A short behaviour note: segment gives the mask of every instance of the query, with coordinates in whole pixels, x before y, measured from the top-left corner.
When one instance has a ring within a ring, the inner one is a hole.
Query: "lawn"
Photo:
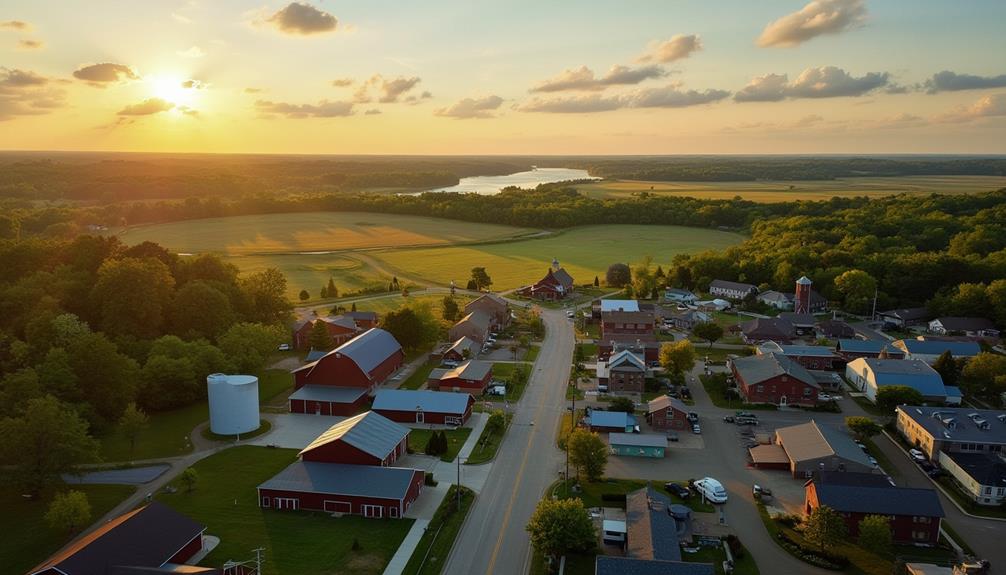
[[[722,545],[715,547],[702,547],[695,553],[682,552],[682,559],[687,562],[702,563],[709,563],[713,564],[717,575],[723,575],[725,572],[723,568],[723,563],[727,558],[725,550]],[[741,558],[734,556],[734,566],[733,575],[759,575],[760,572],[751,554],[745,549]]]
[[[585,507],[625,507],[625,501],[607,501],[603,499],[603,495],[624,495],[650,485],[654,490],[668,497],[672,502],[685,505],[697,512],[711,513],[716,510],[712,504],[703,502],[700,497],[691,497],[687,499],[682,499],[666,491],[663,486],[665,482],[634,479],[624,479],[606,478],[594,483],[588,482],[580,482],[581,492],[566,494],[561,482],[555,492],[560,499],[575,497],[581,499]],[[683,485],[687,485],[687,480],[675,481]],[[571,470],[571,476],[575,472]]]
[[[465,462],[467,464],[480,464],[492,460],[495,456],[503,440],[513,418],[513,414],[506,411],[506,424],[504,428],[501,432],[492,432],[488,426],[485,427],[475,447]]]
[[[707,199],[731,199],[738,196],[744,199],[764,203],[774,203],[800,200],[809,201],[827,200],[832,197],[881,196],[903,193],[927,194],[932,193],[954,194],[986,192],[1006,186],[1006,178],[995,176],[903,176],[891,177],[839,178],[834,180],[805,181],[709,182],[657,182],[626,180],[608,180],[576,186],[580,193],[595,198],[621,198],[634,196],[642,192],[664,196],[680,196]]]
[[[447,462],[453,461],[469,436],[472,430],[471,428],[463,427],[456,429],[450,429],[444,430],[448,440],[448,450],[445,454],[441,455],[441,460]],[[411,429],[408,438],[409,445],[415,453],[424,453],[433,431],[428,429]]]
[[[0,563],[5,573],[24,573],[47,558],[70,540],[72,536],[66,533],[52,530],[43,519],[53,492],[48,490],[39,500],[29,501],[21,497],[19,489],[5,485],[0,491],[0,530],[5,534],[0,541]],[[86,493],[91,507],[91,521],[96,521],[135,491],[135,487],[122,485],[74,485],[72,489]]]
[[[579,343],[578,346],[581,350],[582,355],[586,359],[593,359],[597,357],[598,353],[598,348],[597,344],[593,343]]]
[[[728,387],[726,381],[726,374],[720,373],[716,373],[711,375],[700,375],[700,380],[713,403],[718,407],[732,409],[765,410],[776,410],[777,406],[770,404],[754,404],[742,403],[740,399],[727,398],[726,391]]]
[[[429,360],[421,365],[398,387],[402,389],[416,390],[426,383],[431,372],[434,369],[439,365],[439,361]]]
[[[274,475],[296,459],[297,451],[253,446],[240,446],[225,450],[194,465],[199,477],[196,489],[187,494],[180,485],[177,493],[157,495],[157,499],[207,526],[207,533],[220,537],[222,543],[201,563],[211,566],[220,566],[229,559],[242,560],[250,558],[252,548],[265,547],[264,575],[381,574],[413,523],[408,519],[392,519],[376,520],[353,516],[334,518],[325,513],[280,511],[258,508],[256,486]],[[354,539],[363,546],[358,552],[351,549]]]
[[[446,294],[430,295],[426,294],[403,296],[399,293],[395,293],[357,301],[357,310],[362,311],[373,311],[382,316],[389,312],[396,311],[408,305],[429,304],[435,317],[441,318],[443,314],[442,302]],[[455,299],[461,309],[474,298],[459,293]],[[339,304],[349,309],[352,304],[347,302]]]
[[[596,275],[603,276],[610,263],[639,261],[648,254],[655,257],[653,264],[669,269],[674,256],[681,253],[694,253],[706,250],[720,250],[740,243],[744,238],[738,234],[708,229],[676,226],[605,225],[577,227],[543,238],[475,245],[379,251],[369,254],[395,268],[440,284],[467,279],[472,267],[484,266],[493,280],[493,289],[516,288],[538,280],[544,275],[554,256],[578,283],[592,282]]]
[[[514,369],[518,366],[522,367],[526,372],[529,375],[523,379],[523,383],[507,386],[506,396],[488,395],[482,398],[489,401],[501,403],[505,401],[513,403],[520,400],[528,384],[530,373],[530,364],[524,363],[517,364],[511,363],[494,363],[492,368],[494,380],[505,381],[509,381]]]
[[[457,513],[457,486],[451,486],[424,533],[403,572],[406,575],[439,575],[442,571],[453,545],[476,495],[469,489],[462,487],[461,498],[461,512]]]
[[[539,354],[541,349],[541,345],[531,345],[527,351],[524,357],[525,361],[533,363],[537,358]]]
[[[320,298],[320,289],[331,278],[339,291],[339,296],[344,297],[359,293],[385,292],[393,277],[375,269],[371,264],[348,253],[267,253],[269,254],[224,255],[225,261],[236,265],[243,274],[255,273],[268,268],[275,268],[282,272],[287,280],[287,297],[293,301],[299,301],[299,293],[302,289],[307,290],[310,296],[309,302],[317,302]],[[407,287],[409,282],[404,282],[400,287]]]

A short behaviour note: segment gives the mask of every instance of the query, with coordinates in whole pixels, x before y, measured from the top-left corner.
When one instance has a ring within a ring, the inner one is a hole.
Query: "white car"
[[[868,456],[868,459],[873,467],[878,467],[879,463],[877,459],[872,456]]]
[[[572,319],[575,317],[575,312],[571,310],[566,312],[566,317]]]
[[[909,449],[909,453],[913,460],[917,462],[921,462],[926,460],[924,453],[917,449]]]
[[[285,343],[278,345],[278,351],[289,351],[292,349],[291,348],[290,344]]]
[[[693,485],[696,491],[707,500],[713,503],[725,503],[728,498],[726,490],[717,479],[706,477],[695,481]]]

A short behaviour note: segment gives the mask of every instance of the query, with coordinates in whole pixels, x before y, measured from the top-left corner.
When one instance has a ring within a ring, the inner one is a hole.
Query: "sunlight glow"
[[[193,85],[186,86],[186,79],[180,75],[170,74],[161,74],[148,77],[146,80],[150,87],[152,97],[160,98],[173,104],[179,107],[191,107],[197,98],[198,89]]]

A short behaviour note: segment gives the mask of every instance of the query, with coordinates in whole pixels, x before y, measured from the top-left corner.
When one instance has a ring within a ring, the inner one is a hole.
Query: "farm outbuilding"
[[[370,411],[336,423],[300,452],[300,456],[304,462],[342,463],[357,465],[366,465],[389,466],[406,453],[407,439],[409,429],[375,412]]]
[[[475,395],[483,394],[492,379],[492,363],[487,361],[469,360],[452,369],[438,368],[431,371],[427,381],[428,389],[442,391],[466,392]]]
[[[373,411],[393,421],[405,423],[449,425],[462,426],[471,415],[474,399],[470,393],[441,392],[424,390],[398,390],[380,390],[376,393],[372,407]]]
[[[221,373],[207,375],[207,388],[210,417],[210,429],[213,433],[221,435],[236,435],[253,431],[260,427],[258,378],[250,375],[228,375]]]
[[[317,385],[305,385],[289,396],[289,407],[290,413],[342,416],[349,416],[358,414],[366,410],[367,392],[366,388],[351,388]]]
[[[613,455],[658,458],[664,458],[667,446],[667,436],[655,434],[617,433],[609,433],[609,446]]]
[[[363,389],[369,393],[382,383],[403,364],[404,354],[400,345],[390,333],[378,328],[373,328],[352,339],[329,352],[320,359],[294,370],[295,388],[299,389],[307,385],[331,386]]]

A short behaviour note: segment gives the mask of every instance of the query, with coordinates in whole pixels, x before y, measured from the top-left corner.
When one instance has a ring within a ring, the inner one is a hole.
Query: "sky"
[[[932,0],[644,0],[600,1],[372,0],[343,1],[153,0],[138,2],[103,0],[5,0],[0,7],[0,149],[171,152],[348,154],[633,154],[1006,153],[1006,3],[999,0],[938,1]]]

